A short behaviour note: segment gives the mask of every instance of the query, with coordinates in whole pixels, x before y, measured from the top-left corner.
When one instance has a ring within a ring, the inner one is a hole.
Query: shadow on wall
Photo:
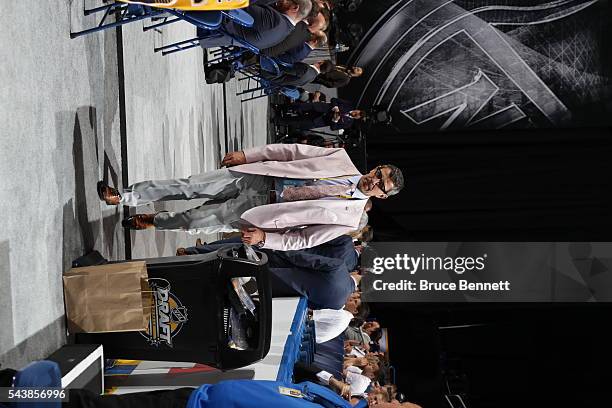
[[[74,170],[74,190],[61,192],[62,197],[73,197],[64,204],[63,213],[63,267],[65,271],[70,268],[72,260],[95,249],[108,256],[114,253],[117,244],[115,234],[120,215],[119,209],[111,210],[108,215],[101,211],[100,203],[96,189],[96,183],[102,178],[106,183],[116,186],[120,185],[119,174],[116,162],[116,155],[113,150],[110,141],[99,139],[97,110],[92,106],[81,106],[74,112],[60,112],[55,115],[58,123],[58,131],[67,131],[70,125],[73,137],[71,150],[73,170],[66,166],[66,174]],[[64,160],[69,160],[68,154]]]
[[[0,354],[0,363],[3,368],[13,368],[18,369],[22,368],[30,362],[34,360],[45,358],[65,344],[67,339],[65,325],[65,318],[62,316],[20,343],[5,351]],[[3,327],[7,327],[3,319]],[[12,329],[12,315],[10,320]],[[0,338],[4,339],[4,332]]]

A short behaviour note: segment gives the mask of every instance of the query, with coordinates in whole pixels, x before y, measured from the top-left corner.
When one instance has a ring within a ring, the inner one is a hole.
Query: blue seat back
[[[61,373],[57,363],[43,360],[31,363],[15,375],[14,386],[17,387],[56,388],[61,388]],[[15,408],[31,408],[35,406],[38,408],[61,408],[61,402],[57,402],[39,403],[34,404],[25,402],[13,404]]]
[[[181,13],[176,11],[172,13],[179,17],[182,15],[183,19],[199,27],[206,29],[212,30],[220,27],[222,22],[222,13],[218,11],[189,11]]]
[[[280,75],[280,69],[277,63],[271,58],[261,55],[260,58],[260,65],[261,69],[267,72],[276,76]]]
[[[286,87],[282,87],[280,91],[281,93],[289,98],[294,100],[299,99],[300,95],[300,92],[295,88]]]
[[[233,9],[231,10],[222,11],[223,15],[224,15],[232,21],[243,26],[248,27],[252,27],[254,23],[253,17],[243,9]]]

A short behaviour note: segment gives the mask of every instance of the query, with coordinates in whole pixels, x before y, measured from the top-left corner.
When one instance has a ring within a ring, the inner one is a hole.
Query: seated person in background
[[[312,8],[312,0],[279,0],[275,2],[271,0],[252,0],[250,6],[244,9],[255,19],[252,27],[246,27],[231,21],[223,22],[223,28],[229,35],[224,34],[217,36],[218,31],[213,31],[197,28],[197,37],[203,37],[213,34],[212,38],[201,38],[200,45],[205,48],[234,45],[234,41],[230,35],[243,40],[260,49],[273,46],[284,40],[294,29],[296,24],[308,16]]]
[[[287,68],[283,67],[281,75],[276,77],[270,74],[262,73],[264,77],[269,80],[272,84],[279,86],[289,86],[298,87],[306,85],[312,82],[320,72],[327,72],[332,66],[331,61],[327,60],[321,61],[311,65],[300,62],[295,63],[292,67]]]
[[[319,102],[324,102],[327,100],[327,96],[323,93],[319,91],[312,92],[308,91],[303,88],[297,88],[300,93],[300,98],[294,101],[298,103]],[[275,105],[276,110],[282,107],[278,105]]]
[[[369,350],[369,345],[371,341],[370,335],[376,331],[380,329],[380,324],[376,321],[369,321],[364,323],[358,327],[353,327],[349,326],[344,332],[345,336],[345,340],[357,342],[363,345],[367,349]]]
[[[297,47],[299,47],[310,40],[312,34],[325,31],[328,25],[330,16],[328,10],[322,10],[322,12],[315,1],[311,13],[303,20],[296,24],[295,29],[282,41],[272,47],[270,47],[260,50],[260,54],[272,57],[277,57]]]
[[[342,235],[327,242],[308,249],[289,251],[276,251],[259,249],[268,256],[268,266],[271,273],[272,292],[273,296],[277,297],[301,295],[308,298],[308,304],[311,309],[339,309],[344,306],[350,294],[358,288],[361,276],[356,273],[348,273],[357,267],[358,254],[349,235]],[[213,252],[221,248],[242,245],[240,236],[200,246],[179,249],[178,253],[182,255]]]
[[[348,68],[341,65],[337,65],[334,69],[327,73],[319,75],[314,82],[320,84],[329,88],[337,88],[342,87],[348,85],[351,79],[355,77],[360,77],[363,73],[363,69],[360,67],[352,67]]]
[[[298,254],[308,254],[341,260],[344,262],[349,271],[353,271],[357,269],[359,260],[360,252],[355,246],[354,241],[347,235],[341,235],[324,243],[313,247],[299,250],[287,251],[274,251],[263,248],[259,249],[268,256],[268,265],[271,267],[283,267],[290,264],[288,257],[294,256]],[[196,241],[196,246],[185,248],[178,248],[176,256],[210,253],[224,247],[228,247],[241,244],[241,236],[235,237],[214,242],[209,244],[200,242],[201,240]]]
[[[288,50],[282,54],[277,57],[280,61],[290,64],[302,61],[307,58],[314,49],[324,47],[327,43],[327,38],[326,34],[322,31],[318,31],[309,35],[311,36],[308,41],[302,43],[296,47]]]
[[[318,102],[297,104],[291,107],[291,110],[295,112],[297,116],[293,117],[274,118],[277,123],[299,129],[306,130],[329,126],[331,130],[347,129],[351,127],[355,120],[360,120],[366,117],[365,111],[359,110],[355,110],[350,102],[337,98],[332,98],[330,103],[326,103]]]
[[[326,102],[327,100],[327,95],[320,91],[314,91],[316,92],[311,92],[308,97],[308,102]]]
[[[360,292],[354,292],[348,299],[343,309],[336,310],[332,309],[328,309],[314,310],[312,315],[315,325],[316,343],[324,343],[338,336],[346,329],[353,318],[365,318],[369,313],[369,307],[366,302],[362,302],[360,296],[356,296]]]

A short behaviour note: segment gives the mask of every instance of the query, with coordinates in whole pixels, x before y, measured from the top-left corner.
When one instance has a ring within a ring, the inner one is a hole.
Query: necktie
[[[282,194],[283,200],[286,201],[314,200],[326,197],[331,197],[343,195],[351,195],[351,186],[347,185],[322,185],[320,186],[315,186],[285,187]]]

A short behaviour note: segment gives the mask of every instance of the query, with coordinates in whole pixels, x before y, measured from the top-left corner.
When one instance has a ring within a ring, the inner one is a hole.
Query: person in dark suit
[[[272,0],[251,1],[251,5],[244,10],[254,18],[254,23],[252,27],[246,27],[231,21],[223,22],[223,28],[229,35],[224,34],[218,31],[213,31],[197,28],[197,37],[213,36],[200,39],[200,45],[204,48],[235,45],[231,36],[241,39],[260,49],[271,47],[283,41],[294,29],[295,25],[310,13],[312,6],[311,0],[280,0],[276,2],[275,6],[271,5]]]
[[[332,98],[329,104],[320,102],[295,104],[291,109],[298,115],[295,117],[286,117],[275,120],[280,124],[290,126],[296,129],[306,130],[328,126],[333,130],[346,129],[351,127],[355,120],[360,120],[365,118],[366,114],[363,110],[355,110],[350,102],[337,98]]]
[[[358,77],[363,74],[363,69],[359,67],[352,67],[348,68],[341,65],[339,65],[327,73],[321,74],[315,79],[314,83],[320,84],[329,88],[337,88],[345,86],[350,82],[351,78]]]
[[[352,277],[349,272],[357,268],[358,256],[350,236],[344,235],[322,244],[305,250],[289,251],[276,251],[261,249],[268,257],[268,266],[273,276],[272,283],[272,295],[278,297],[300,295],[307,297],[310,309],[340,309],[346,302],[351,293],[357,289],[359,277]],[[186,255],[213,252],[222,248],[241,245],[240,236],[204,245],[186,248],[179,252]]]
[[[355,245],[355,243],[350,235],[342,235],[323,244],[308,248],[296,251],[285,251],[288,253],[303,252],[330,258],[340,259],[344,261],[346,266],[349,271],[353,271],[357,269],[361,252]],[[203,243],[199,240],[194,247],[182,248],[178,248],[177,252],[177,256],[207,253],[213,252],[224,247],[242,243],[240,237],[234,237],[213,242],[209,244]],[[278,258],[279,251],[272,251],[265,249],[259,249],[267,254],[271,266],[285,266],[288,264]]]
[[[316,2],[313,5],[313,11],[309,17],[302,21],[296,24],[295,29],[282,41],[272,47],[267,48],[259,51],[261,54],[271,57],[276,57],[282,55],[288,51],[301,46],[310,40],[312,34],[325,31],[328,25],[330,16],[328,11],[325,9],[319,9],[318,7],[314,10]]]
[[[281,61],[289,64],[293,64],[302,61],[307,58],[314,49],[322,47],[327,44],[327,37],[324,32],[318,30],[318,32],[311,34],[310,40],[294,48],[287,51],[281,55],[276,58]]]
[[[273,85],[282,86],[287,86],[300,87],[312,82],[319,73],[328,71],[334,65],[328,60],[324,61],[320,61],[311,65],[300,62],[295,63],[290,67],[283,67],[282,72],[280,76],[266,75],[264,72],[264,78],[268,79]]]
[[[290,251],[286,252],[278,251],[277,255],[285,266],[269,266],[270,271],[274,277],[272,285],[273,296],[292,296],[299,295],[307,297],[309,308],[314,310],[323,309],[341,309],[345,304],[349,296],[357,289],[358,277],[353,278],[342,259],[330,258],[299,251]]]

